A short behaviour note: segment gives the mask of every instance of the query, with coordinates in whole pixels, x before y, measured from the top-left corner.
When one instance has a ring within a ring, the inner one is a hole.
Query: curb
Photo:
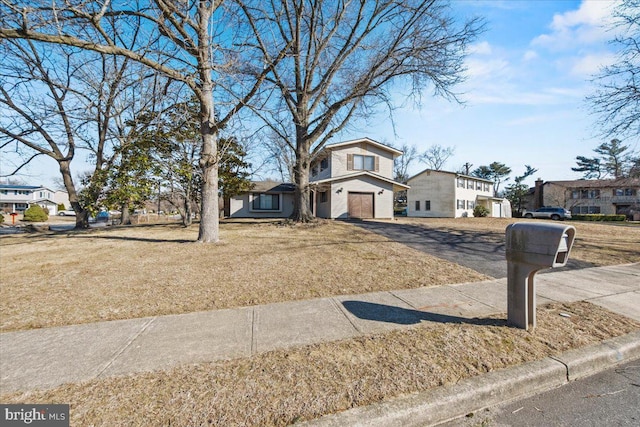
[[[453,385],[440,387],[423,392],[408,395],[375,404],[355,408],[298,424],[295,426],[314,427],[355,426],[430,426],[446,422],[479,410],[553,389],[577,379],[592,375],[624,362],[640,358],[640,330],[630,334],[606,340],[599,344],[566,352],[556,356],[462,380]]]

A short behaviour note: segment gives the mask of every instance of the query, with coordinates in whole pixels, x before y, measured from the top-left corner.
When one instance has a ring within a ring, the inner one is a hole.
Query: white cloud
[[[471,45],[469,49],[469,54],[474,55],[474,54],[479,55],[490,55],[492,52],[492,48],[490,44],[486,41],[484,41],[479,43]]]
[[[533,50],[527,50],[523,56],[523,60],[526,62],[534,60],[538,58],[539,56],[537,52]]]
[[[578,9],[555,15],[550,26],[551,33],[543,34],[533,39],[532,45],[537,46],[543,46],[551,49],[558,50],[573,48],[580,45],[588,45],[610,39],[612,34],[607,31],[608,24],[612,23],[612,12],[617,2],[597,0],[584,0]]]
[[[590,54],[573,60],[573,63],[570,69],[570,73],[575,76],[585,78],[589,78],[599,72],[604,66],[609,65],[615,62],[615,55],[611,53],[603,53],[601,54]]]
[[[499,58],[488,60],[482,60],[471,58],[466,61],[467,71],[467,75],[471,78],[477,79],[488,78],[494,79],[498,76],[503,76],[508,73],[509,67],[508,61]]]

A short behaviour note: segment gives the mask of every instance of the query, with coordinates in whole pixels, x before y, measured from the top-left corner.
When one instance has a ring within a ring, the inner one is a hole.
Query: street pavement
[[[640,360],[633,360],[613,367],[594,375],[530,397],[480,411],[472,416],[459,418],[441,425],[439,427],[475,427],[479,426],[496,427],[521,426],[536,427],[561,426],[597,427],[606,426],[623,426],[636,427],[640,425]]]
[[[274,349],[336,340],[409,327],[424,321],[483,323],[489,315],[507,312],[507,282],[505,278],[490,281],[279,303],[233,309],[105,322],[5,333],[0,334],[0,393],[51,388],[62,384],[137,372],[159,370],[179,365],[249,356]],[[442,389],[418,402],[392,403],[388,407],[358,408],[357,420],[369,420],[365,425],[408,425],[413,423],[400,416],[395,423],[388,417],[410,413],[413,421],[427,420],[420,425],[429,425],[453,416],[451,411],[472,411],[485,406],[503,390],[512,399],[524,390],[541,390],[559,385],[571,379],[593,373],[619,362],[640,356],[640,332],[569,356],[537,362],[516,368],[522,371],[493,372],[472,380],[465,386],[467,391]],[[640,263],[575,270],[560,269],[537,277],[537,303],[585,300],[640,321]],[[318,425],[352,425],[351,412],[344,413],[317,420]],[[472,394],[476,397],[467,399],[468,405],[452,400],[452,396],[464,397]],[[430,399],[437,399],[437,404],[423,405]],[[524,385],[513,379],[520,377]],[[440,414],[438,407],[447,409]]]

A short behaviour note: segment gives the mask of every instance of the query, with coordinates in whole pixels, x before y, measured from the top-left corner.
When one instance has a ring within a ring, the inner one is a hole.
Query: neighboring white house
[[[70,207],[68,195],[65,191],[55,191],[43,186],[14,185],[8,184],[0,184],[0,210],[9,213],[15,212],[20,213],[24,212],[30,205],[36,204],[49,210],[49,215],[56,215],[58,211],[57,208],[58,204],[64,204],[66,209]]]
[[[511,206],[507,199],[494,197],[494,183],[490,180],[459,174],[459,173],[427,169],[408,179],[410,188],[407,192],[407,216],[414,217],[472,217],[475,206],[481,205],[489,209],[489,216],[496,217],[511,217]]]
[[[358,139],[326,145],[314,158],[310,166],[311,208],[317,217],[337,219],[358,218],[384,218],[389,219],[393,217],[393,192],[400,190],[406,190],[408,186],[393,180],[393,160],[403,152],[367,138]],[[293,184],[263,183],[256,183],[250,192],[231,198],[226,214],[230,217],[287,217],[291,215],[293,207],[293,192],[295,188]]]

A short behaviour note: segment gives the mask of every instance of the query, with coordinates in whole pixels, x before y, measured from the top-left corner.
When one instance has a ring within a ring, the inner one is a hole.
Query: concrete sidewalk
[[[65,383],[136,372],[162,369],[184,364],[249,356],[274,349],[353,337],[359,335],[409,327],[425,320],[444,322],[479,322],[488,315],[507,312],[506,278],[482,282],[280,303],[233,309],[69,326],[0,334],[0,392],[7,392],[49,388]],[[537,275],[537,304],[586,300],[640,321],[640,263],[627,265],[554,272]]]

